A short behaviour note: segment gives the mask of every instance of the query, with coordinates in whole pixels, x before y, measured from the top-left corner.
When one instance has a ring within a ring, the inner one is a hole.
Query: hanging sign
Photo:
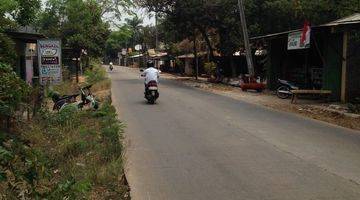
[[[305,38],[304,39],[304,35],[302,31],[298,31],[298,32],[289,33],[288,38],[288,50],[292,50],[303,49],[310,48],[310,34],[305,34]]]
[[[39,70],[39,74],[40,82],[42,85],[51,84],[58,84],[62,82],[61,56],[61,41],[59,40],[38,40],[38,50]]]
[[[142,50],[142,45],[139,44],[135,46],[135,50],[137,51]]]
[[[123,56],[127,55],[127,49],[125,48],[123,48],[121,52],[121,53]]]

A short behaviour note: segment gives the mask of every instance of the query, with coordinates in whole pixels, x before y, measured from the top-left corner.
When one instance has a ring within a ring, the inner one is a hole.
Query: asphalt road
[[[112,89],[114,102],[120,117],[127,125],[126,136],[127,144],[127,175],[131,188],[131,195],[134,200],[228,200],[234,199],[245,200],[360,200],[360,133],[287,113],[275,111],[259,106],[191,88],[172,80],[161,80],[159,102],[155,105],[147,105],[143,97],[143,82],[137,71],[116,66],[116,70],[110,73],[113,83]]]

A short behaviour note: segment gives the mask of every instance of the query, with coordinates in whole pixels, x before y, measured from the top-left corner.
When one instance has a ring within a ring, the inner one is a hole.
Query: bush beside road
[[[111,83],[109,79],[104,76],[95,78],[102,69],[98,65],[95,70],[87,72],[87,78],[93,85],[94,94],[100,94],[101,106],[98,111],[88,110],[78,111],[69,107],[58,113],[50,111],[47,105],[42,107],[35,117],[28,122],[18,122],[12,132],[0,132],[0,199],[103,199],[130,199],[128,187],[123,168],[123,155],[124,149],[122,144],[123,124],[117,118],[116,111],[111,104],[110,89]],[[62,89],[61,93],[66,93],[76,91],[78,86],[70,82],[66,82],[62,85],[53,88]]]

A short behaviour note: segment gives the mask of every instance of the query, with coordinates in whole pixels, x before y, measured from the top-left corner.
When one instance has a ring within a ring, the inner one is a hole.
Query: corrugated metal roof
[[[347,17],[342,18],[326,24],[320,26],[335,26],[342,25],[355,24],[359,24],[360,22],[360,13],[356,13]]]
[[[297,30],[293,30],[282,32],[276,33],[260,36],[258,36],[250,38],[250,40],[255,40],[259,39],[268,38],[277,37],[282,35],[286,35],[286,37],[287,37],[289,33],[297,32],[299,31],[303,31],[300,29],[295,29]]]

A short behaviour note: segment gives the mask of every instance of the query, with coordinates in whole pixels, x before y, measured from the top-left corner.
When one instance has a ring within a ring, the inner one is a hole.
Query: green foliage
[[[207,62],[209,63],[205,63],[204,66],[205,72],[209,75],[213,75],[215,74],[216,66],[217,68],[216,63],[212,62]]]
[[[18,110],[20,105],[26,103],[28,99],[27,99],[31,91],[29,86],[22,80],[18,77],[11,67],[7,65],[0,62],[0,116],[11,117],[16,113],[14,112]]]
[[[15,64],[16,54],[14,47],[15,45],[13,41],[5,34],[1,32],[1,27],[0,30],[0,47],[1,45],[0,52],[0,61],[9,64]]]
[[[103,53],[105,49],[105,44],[110,32],[109,29],[109,25],[102,20],[103,11],[99,3],[95,1],[71,0],[73,1],[56,0],[52,0],[47,2],[45,10],[41,15],[37,24],[41,31],[51,37],[58,37],[62,39],[63,45],[72,48],[75,52],[79,52],[83,49],[87,49],[88,56],[93,57],[100,57]]]
[[[122,160],[123,148],[121,141],[122,139],[123,127],[122,123],[117,120],[116,110],[109,102],[105,102],[101,108],[96,112],[86,111],[77,112],[67,111],[63,113],[53,113],[43,109],[41,114],[30,124],[24,126],[20,135],[19,133],[17,138],[11,138],[11,134],[6,134],[4,142],[0,143],[0,192],[5,199],[17,198],[21,193],[25,199],[89,199],[90,195],[96,193],[100,189],[104,192],[105,198],[115,198],[126,199],[128,188],[118,181],[123,177],[123,164]]]
[[[1,164],[4,164],[8,162],[12,159],[13,159],[14,156],[13,155],[10,151],[8,151],[4,148],[0,146],[0,160]]]
[[[136,1],[140,6],[145,7],[151,11],[157,11],[163,18],[167,28],[162,29],[169,40],[166,42],[178,42],[186,38],[193,39],[194,31],[201,34],[209,49],[216,49],[224,55],[231,55],[242,46],[241,28],[237,4],[237,0],[209,0],[205,1],[191,0],[185,0],[181,1],[173,0],[166,1],[158,0],[138,0]],[[244,0],[248,27],[251,36],[255,36],[301,28],[303,24],[304,20],[309,20],[313,25],[317,25],[331,21],[360,11],[360,2],[356,0],[340,1],[318,0],[320,1],[308,0]],[[212,34],[211,39],[208,34]]]
[[[15,64],[16,55],[14,42],[4,33],[5,30],[14,28],[19,25],[25,26],[33,23],[36,18],[36,14],[40,8],[40,0],[0,0],[0,57],[0,61],[4,63],[11,64],[11,65]]]
[[[17,9],[13,15],[14,18],[20,25],[25,26],[30,24],[34,22],[37,16],[36,15],[40,9],[41,5],[41,4],[40,0],[15,0],[17,3]]]
[[[109,37],[106,42],[106,54],[111,57],[113,58],[117,58],[118,54],[118,52],[121,52],[121,49],[126,47],[126,46],[129,42],[132,36],[132,30],[127,26],[122,26],[119,30],[111,32],[110,36]]]
[[[89,84],[94,84],[107,79],[106,71],[103,67],[98,64],[95,64],[89,69],[85,71],[86,82]]]

